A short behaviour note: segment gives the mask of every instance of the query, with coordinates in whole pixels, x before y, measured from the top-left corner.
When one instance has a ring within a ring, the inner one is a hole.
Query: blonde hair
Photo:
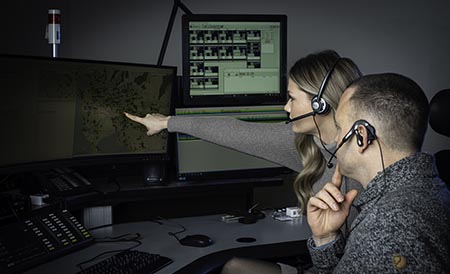
[[[332,115],[333,119],[340,98],[345,88],[362,75],[355,63],[350,58],[342,58],[335,51],[327,50],[311,54],[297,61],[292,67],[289,72],[290,79],[295,82],[302,91],[304,91],[312,97],[317,94],[324,78],[329,69],[336,63],[335,67],[329,78],[326,86],[321,97],[330,105],[330,112],[326,115]],[[302,134],[298,134],[295,141],[296,147],[301,159],[303,167],[294,182],[294,190],[299,202],[303,214],[306,214],[306,206],[309,199],[313,194],[313,184],[321,178],[325,169],[326,161],[320,149],[315,142],[313,135]]]

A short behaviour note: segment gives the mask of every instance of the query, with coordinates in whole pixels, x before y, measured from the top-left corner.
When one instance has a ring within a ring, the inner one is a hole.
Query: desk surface
[[[305,241],[311,234],[306,218],[302,217],[293,221],[283,222],[277,221],[271,218],[269,212],[266,217],[254,224],[226,223],[220,220],[221,215],[213,215],[197,217],[180,218],[162,221],[160,225],[154,222],[143,222],[120,224],[90,231],[95,238],[119,236],[128,233],[140,233],[142,244],[135,249],[158,254],[171,258],[174,262],[157,272],[158,274],[179,273],[204,273],[215,268],[234,256],[261,258],[278,257],[302,253],[301,249]],[[96,243],[88,247],[34,268],[25,272],[29,274],[52,273],[63,273],[68,274],[78,272],[77,264],[90,259],[105,251],[128,248],[136,244],[132,242],[124,242],[120,243]],[[185,232],[178,234],[180,238],[190,234],[204,234],[210,236],[215,244],[203,248],[183,246],[172,236],[167,233],[181,230],[180,224],[186,228]],[[251,243],[240,243],[235,240],[242,237],[252,237],[257,240]],[[91,265],[87,263],[84,267]]]

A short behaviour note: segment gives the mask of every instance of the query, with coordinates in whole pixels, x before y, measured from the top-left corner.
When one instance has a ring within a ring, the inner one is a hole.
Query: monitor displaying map
[[[81,60],[1,56],[0,61],[0,121],[2,125],[2,134],[0,134],[0,166],[4,166],[67,159],[73,159],[90,157],[138,155],[147,157],[151,155],[167,156],[168,150],[168,133],[164,132],[153,137],[147,137],[145,127],[126,118],[123,111],[139,115],[154,113],[171,114],[171,106],[173,84],[176,76],[176,68],[113,62],[98,62]]]

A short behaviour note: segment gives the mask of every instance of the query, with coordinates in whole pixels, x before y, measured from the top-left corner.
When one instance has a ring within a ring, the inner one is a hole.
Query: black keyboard
[[[124,251],[101,261],[77,273],[78,274],[89,274],[93,273],[104,274],[102,273],[108,274],[113,273],[122,274],[149,274],[154,273],[157,271],[173,262],[171,259],[157,254],[152,254],[147,252],[132,250]]]

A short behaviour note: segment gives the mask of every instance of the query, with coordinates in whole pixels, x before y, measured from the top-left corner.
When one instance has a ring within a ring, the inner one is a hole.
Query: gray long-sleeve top
[[[168,132],[180,132],[194,136],[213,143],[265,159],[288,168],[299,173],[303,167],[298,153],[295,146],[295,133],[292,131],[291,126],[284,123],[256,123],[243,121],[230,117],[199,117],[173,116],[168,121]],[[320,180],[313,185],[313,192],[316,193],[323,187],[325,183],[330,182],[335,168],[330,169],[326,168],[324,173]],[[360,183],[348,180],[348,185],[344,188],[351,189],[363,189]],[[335,146],[327,148],[331,151],[334,150]]]

